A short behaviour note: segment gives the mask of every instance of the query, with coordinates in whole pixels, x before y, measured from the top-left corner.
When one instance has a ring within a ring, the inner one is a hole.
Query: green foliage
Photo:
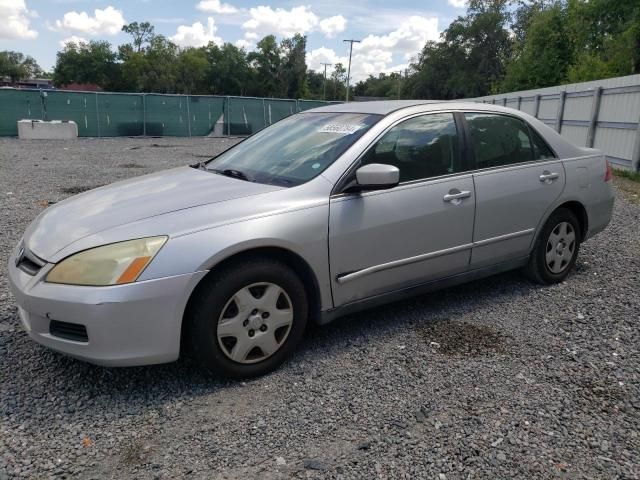
[[[134,22],[127,25],[122,26],[122,31],[131,35],[133,39],[133,44],[136,48],[136,52],[140,52],[144,43],[147,43],[152,41],[154,37],[154,27],[148,22],[143,22],[139,24],[138,22]]]
[[[428,41],[403,77],[397,73],[373,75],[354,86],[354,95],[393,98],[421,98],[453,99],[631,74],[640,72],[640,0],[469,0],[466,13],[456,18],[442,33],[439,41]],[[345,98],[346,68],[340,64],[334,65],[325,81],[324,72],[308,71],[305,60],[307,38],[298,34],[279,42],[272,34],[258,41],[255,51],[248,52],[229,43],[221,46],[211,43],[205,47],[181,49],[161,35],[157,35],[149,22],[132,22],[121,29],[132,37],[132,42],[119,46],[116,54],[109,43],[92,41],[87,44],[69,45],[59,52],[53,78],[56,85],[74,82],[95,84],[117,91],[235,95],[340,100]],[[0,74],[15,79],[42,73],[34,60],[14,52],[0,52]]]
[[[26,56],[20,52],[10,51],[0,51],[0,78],[5,77],[9,77],[12,82],[14,82],[25,79],[42,76],[43,72],[35,60],[35,59],[30,56]]]
[[[91,41],[87,43],[68,43],[63,50],[57,53],[57,59],[53,77],[54,85],[64,85],[72,83],[89,83],[96,84],[106,89],[115,88],[120,81],[120,70],[116,62],[117,56],[107,41]]]
[[[517,50],[517,55],[507,64],[506,75],[501,85],[501,91],[515,91],[557,85],[566,81],[568,69],[573,58],[573,46],[567,28],[567,15],[559,3],[547,8],[543,8],[537,11],[531,16],[529,24],[521,45]]]

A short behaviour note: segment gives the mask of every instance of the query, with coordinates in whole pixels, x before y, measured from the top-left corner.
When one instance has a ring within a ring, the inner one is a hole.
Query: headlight
[[[111,244],[86,250],[66,258],[52,269],[46,277],[46,282],[77,285],[102,286],[131,283],[135,281],[158,252],[167,240],[167,236],[159,236],[139,239]]]

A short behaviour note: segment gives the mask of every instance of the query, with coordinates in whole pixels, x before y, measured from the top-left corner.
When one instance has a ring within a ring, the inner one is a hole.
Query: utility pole
[[[397,97],[399,101],[401,96],[401,91],[402,71],[395,71],[391,73],[394,73],[398,74],[398,82]]]
[[[349,56],[348,71],[347,75],[346,92],[346,102],[350,101],[349,100],[349,93],[350,73],[351,63],[352,57],[353,43],[359,43],[362,41],[358,40],[351,39],[347,39],[342,41],[350,43],[350,51]]]
[[[324,75],[323,94],[323,100],[326,100],[326,90],[327,72],[327,66],[331,66],[333,64],[329,63],[322,63],[320,64],[324,66]]]

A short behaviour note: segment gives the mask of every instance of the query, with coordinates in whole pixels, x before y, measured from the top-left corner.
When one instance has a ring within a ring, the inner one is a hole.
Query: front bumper
[[[179,357],[181,326],[184,309],[191,293],[206,271],[107,287],[90,287],[53,284],[44,282],[44,278],[53,265],[48,264],[32,277],[15,266],[15,250],[10,257],[8,267],[10,287],[17,303],[22,324],[29,336],[38,343],[57,351],[88,362],[105,366],[129,366],[154,364],[174,361]],[[88,341],[84,342],[65,339],[50,334],[50,322],[53,320],[84,325],[87,331]]]

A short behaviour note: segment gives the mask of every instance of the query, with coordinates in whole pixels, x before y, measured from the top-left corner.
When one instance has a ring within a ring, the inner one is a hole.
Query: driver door
[[[400,169],[400,184],[392,189],[357,193],[339,193],[330,199],[329,247],[334,307],[466,271],[469,267],[472,244],[475,203],[474,183],[463,154],[463,144],[453,113],[438,113],[416,116],[398,123],[384,134],[361,158],[360,164],[381,163],[394,165]]]

